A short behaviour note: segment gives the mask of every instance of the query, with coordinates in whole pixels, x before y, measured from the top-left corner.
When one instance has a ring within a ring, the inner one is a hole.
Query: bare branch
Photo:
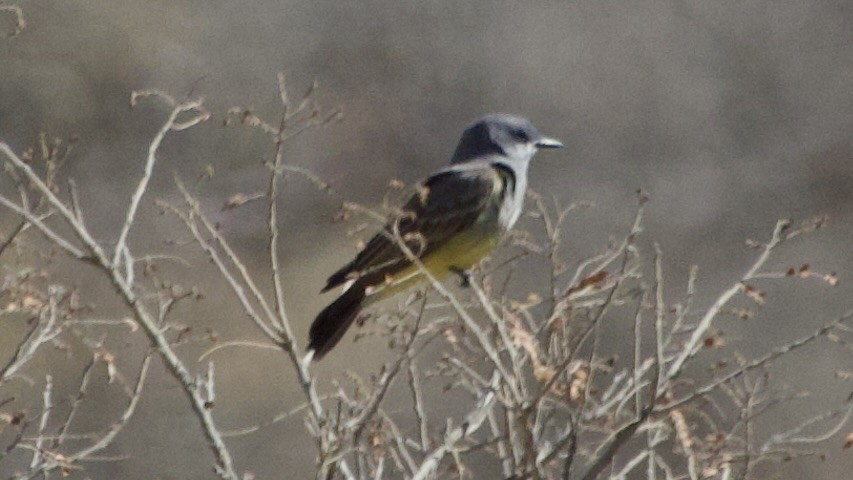
[[[765,366],[771,362],[788,353],[796,350],[811,343],[817,339],[825,336],[834,329],[853,318],[853,309],[838,318],[822,326],[810,334],[776,349],[765,355],[741,367],[702,387],[696,388],[686,395],[669,403],[660,406],[655,409],[655,414],[666,412],[684,405],[711,392],[721,386],[751,371]]]
[[[665,383],[672,381],[679,375],[686,362],[693,358],[698,352],[701,341],[706,335],[716,317],[733,296],[742,290],[745,282],[749,281],[767,261],[773,249],[786,239],[783,235],[791,223],[786,220],[779,220],[776,225],[770,240],[764,247],[761,253],[754,263],[741,278],[741,279],[720,295],[698,323],[686,345],[671,365],[664,379]]]
[[[41,463],[42,454],[41,453],[45,440],[44,436],[53,406],[52,395],[53,383],[52,376],[48,374],[45,378],[45,386],[43,392],[43,407],[38,429],[38,435],[36,439],[35,446],[30,464],[30,469],[33,470]]]
[[[117,268],[130,230],[133,224],[142,198],[146,191],[153,172],[156,161],[156,154],[167,133],[172,130],[183,130],[209,118],[209,113],[203,108],[201,100],[196,100],[176,105],[149,145],[148,152],[143,174],[131,198],[131,202],[128,208],[123,225],[118,238],[112,260],[112,268]],[[191,121],[182,123],[176,122],[180,114],[191,111],[199,113]],[[137,99],[139,95],[134,91],[133,100]]]
[[[4,196],[0,194],[0,204],[11,210],[19,215],[30,225],[34,226],[46,236],[51,242],[59,247],[74,258],[85,260],[86,256],[82,250],[72,244],[54,231],[44,223],[42,219],[34,215],[29,211],[13,202]],[[4,143],[0,143],[0,150],[8,155],[13,154]],[[7,247],[14,237],[13,234],[8,240]]]
[[[448,431],[445,435],[443,444],[431,452],[421,464],[411,480],[422,480],[426,479],[428,475],[436,470],[444,456],[457,448],[457,443],[467,436],[476,432],[487,417],[490,410],[495,402],[496,397],[493,391],[489,391],[480,401],[476,409],[472,411],[465,417],[465,421],[460,426]],[[496,371],[492,379],[493,388],[496,388],[499,377]]]
[[[76,215],[27,164],[4,144],[0,142],[0,149],[7,157],[14,167],[18,169],[45,198],[49,205],[59,213],[89,253],[86,258],[99,268],[119,294],[147,336],[151,344],[164,360],[170,372],[180,383],[183,391],[190,401],[193,410],[200,422],[207,441],[217,461],[217,472],[223,479],[236,480],[238,476],[233,466],[233,461],[229,452],[223,441],[212,416],[198,387],[196,380],[177,355],[159,327],[156,319],[140,299],[134,290],[134,285],[127,283],[128,278],[120,272],[117,264],[108,258],[103,248],[93,237],[86,227],[80,223]],[[123,250],[123,241],[121,247],[116,252]],[[132,221],[134,215],[129,215]]]

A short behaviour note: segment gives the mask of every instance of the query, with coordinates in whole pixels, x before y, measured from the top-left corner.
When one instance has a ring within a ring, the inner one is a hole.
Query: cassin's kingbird
[[[525,118],[504,114],[492,114],[479,119],[465,130],[448,167],[428,177],[402,209],[402,213],[391,219],[383,231],[375,235],[355,259],[329,277],[323,292],[343,284],[344,292],[317,316],[310,328],[310,346],[315,360],[320,358],[336,345],[361,309],[425,279],[423,272],[406,257],[396,239],[401,238],[429,272],[438,279],[452,272],[460,272],[473,266],[493,249],[505,233],[514,225],[521,213],[526,190],[528,165],[538,148],[558,148],[564,146],[559,141],[544,136]]]

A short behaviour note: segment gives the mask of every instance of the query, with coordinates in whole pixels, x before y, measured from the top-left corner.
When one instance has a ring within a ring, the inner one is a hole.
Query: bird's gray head
[[[483,117],[475,122],[465,130],[450,163],[457,164],[488,155],[501,155],[521,160],[529,160],[539,148],[559,148],[563,146],[558,140],[544,136],[527,118],[506,114],[491,114]]]

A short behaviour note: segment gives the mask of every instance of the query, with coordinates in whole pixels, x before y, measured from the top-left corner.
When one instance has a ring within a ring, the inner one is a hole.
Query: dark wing
[[[361,278],[367,286],[383,281],[387,275],[392,275],[410,264],[393,238],[393,222],[398,222],[399,233],[414,254],[420,257],[426,254],[475,222],[481,213],[496,196],[502,196],[508,180],[504,174],[490,165],[484,165],[477,168],[457,168],[441,171],[428,178],[425,182],[403,207],[401,215],[391,220],[384,230],[373,237],[355,259],[328,278],[324,292],[351,279]]]

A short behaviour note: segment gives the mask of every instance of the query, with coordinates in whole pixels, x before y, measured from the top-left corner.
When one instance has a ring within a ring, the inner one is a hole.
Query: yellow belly
[[[479,229],[472,229],[455,236],[440,247],[421,258],[424,267],[435,277],[440,280],[447,276],[451,272],[470,268],[491,252],[501,239],[502,232],[495,230],[484,231]],[[395,274],[384,286],[378,287],[369,292],[366,300],[368,304],[390,296],[425,280],[423,273],[417,266],[412,265]]]

